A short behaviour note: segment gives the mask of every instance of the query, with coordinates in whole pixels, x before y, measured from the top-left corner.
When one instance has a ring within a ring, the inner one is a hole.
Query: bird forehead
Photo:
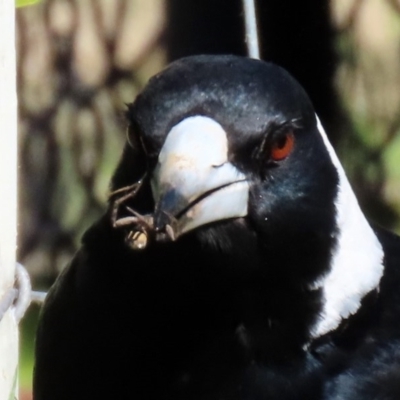
[[[254,112],[261,109],[265,114],[266,110],[289,112],[295,108],[311,105],[307,95],[296,80],[283,69],[273,64],[241,57],[208,56],[186,58],[173,63],[167,68],[151,79],[139,98],[137,102],[145,104],[152,102],[152,112],[161,111],[166,108],[174,108],[184,113],[204,103],[209,108],[215,109],[222,106],[226,111],[239,110]]]

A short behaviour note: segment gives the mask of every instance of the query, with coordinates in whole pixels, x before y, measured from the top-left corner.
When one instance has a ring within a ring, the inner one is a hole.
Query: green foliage
[[[22,7],[28,6],[31,5],[38,3],[41,0],[16,0],[15,3],[17,8]]]
[[[29,393],[32,387],[32,375],[34,360],[34,341],[40,308],[37,304],[32,304],[29,308],[20,325],[20,335],[21,339],[20,352],[19,375],[19,384],[22,391]]]

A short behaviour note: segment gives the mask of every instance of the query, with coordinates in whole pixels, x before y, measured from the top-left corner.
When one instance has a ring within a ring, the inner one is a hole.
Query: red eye
[[[290,131],[280,137],[273,143],[271,151],[271,156],[272,160],[276,161],[280,161],[286,158],[291,152],[294,146],[294,135],[292,131]]]

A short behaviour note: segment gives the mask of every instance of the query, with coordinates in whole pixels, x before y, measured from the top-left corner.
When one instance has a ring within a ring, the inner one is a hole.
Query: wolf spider
[[[125,241],[133,250],[141,250],[146,248],[151,238],[157,241],[175,240],[175,236],[174,231],[171,225],[166,225],[165,232],[157,232],[154,226],[154,219],[152,214],[143,215],[126,205],[125,209],[132,215],[118,218],[118,213],[121,206],[130,199],[134,198],[142,186],[146,177],[146,173],[139,181],[131,185],[125,186],[110,193],[110,198],[122,194],[120,197],[118,197],[112,201],[111,216],[112,227],[117,229],[122,228],[131,227],[125,237]]]

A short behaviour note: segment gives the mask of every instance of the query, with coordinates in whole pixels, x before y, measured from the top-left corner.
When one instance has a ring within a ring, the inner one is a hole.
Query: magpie
[[[341,165],[303,88],[283,69],[271,63],[235,56],[201,55],[178,60],[151,79],[127,110],[129,124],[124,152],[112,179],[107,211],[83,236],[81,248],[51,289],[43,309],[37,334],[34,379],[34,400],[126,399],[245,400],[400,400],[400,238],[368,222],[360,208]]]

